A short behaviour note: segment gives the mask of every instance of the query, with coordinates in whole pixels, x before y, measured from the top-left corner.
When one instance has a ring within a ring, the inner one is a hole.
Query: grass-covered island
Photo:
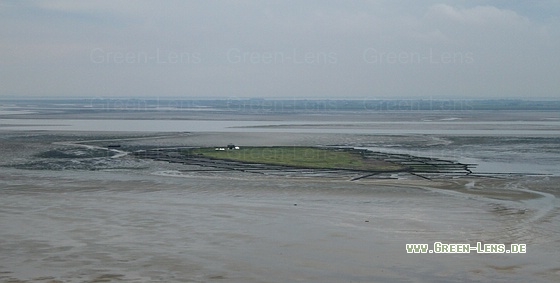
[[[367,172],[367,174],[357,178],[358,179],[386,173],[408,173],[422,178],[429,179],[439,176],[464,176],[472,173],[470,167],[474,164],[464,164],[453,161],[436,158],[416,156],[407,154],[376,152],[363,149],[330,147],[296,146],[278,146],[266,147],[262,146],[244,147],[236,149],[233,145],[232,149],[211,147],[175,148],[163,148],[140,150],[133,153],[135,157],[182,164],[186,166],[192,166],[187,171],[228,171],[232,170],[252,173],[269,174],[263,172],[287,172],[293,169],[305,169],[335,171]]]
[[[227,149],[219,150],[215,148],[196,148],[185,150],[182,153],[187,156],[192,157],[199,157],[242,162],[285,166],[301,168],[326,169],[345,169],[349,170],[385,172],[390,171],[401,171],[407,169],[399,164],[382,160],[371,158],[365,155],[365,151],[342,148],[300,147],[284,147],[243,147],[239,149]]]

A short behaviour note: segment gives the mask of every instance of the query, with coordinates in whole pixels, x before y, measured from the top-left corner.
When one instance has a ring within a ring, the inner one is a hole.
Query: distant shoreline
[[[344,112],[353,111],[370,112],[411,111],[449,111],[454,112],[487,110],[492,111],[500,110],[507,111],[555,111],[560,110],[560,100],[556,98],[544,99],[482,99],[438,98],[430,97],[390,99],[371,96],[361,98],[349,99],[285,98],[280,99],[268,98],[242,98],[237,97],[204,99],[198,98],[170,97],[128,97],[100,96],[96,97],[67,97],[46,98],[40,97],[13,98],[5,97],[0,99],[0,109],[8,110],[24,108],[48,108],[52,110],[112,111],[175,111],[179,110],[204,112],[211,111],[225,111],[235,113],[314,113],[339,111]]]

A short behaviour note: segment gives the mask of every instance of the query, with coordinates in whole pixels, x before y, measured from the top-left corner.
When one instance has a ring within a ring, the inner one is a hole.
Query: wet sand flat
[[[423,282],[459,282],[484,280],[490,278],[515,281],[553,282],[558,278],[556,252],[550,245],[558,236],[542,230],[549,221],[556,221],[558,211],[543,212],[550,218],[544,220],[535,207],[507,201],[473,197],[446,190],[430,190],[409,185],[312,181],[308,180],[256,180],[192,178],[142,178],[106,172],[96,176],[65,174],[49,177],[2,174],[1,223],[2,254],[0,264],[4,283],[16,279],[26,282],[49,282],[45,278],[67,282],[215,282],[223,279],[230,282],[408,282],[412,279]],[[528,254],[406,254],[406,243],[432,243],[436,241],[447,243],[525,243],[528,247]]]
[[[275,181],[202,179],[192,178],[154,178],[148,180],[134,176],[121,177],[111,173],[103,173],[95,178],[65,174],[58,178],[33,176],[34,181],[27,180],[24,175],[3,183],[2,212],[2,275],[5,282],[17,278],[26,282],[47,282],[40,277],[65,282],[212,282],[222,279],[232,282],[337,282],[349,280],[356,282],[408,282],[413,279],[425,282],[463,282],[492,278],[554,282],[555,254],[546,247],[550,242],[533,230],[531,217],[534,212],[520,213],[520,208],[501,203],[406,186],[394,186],[358,183],[291,180],[279,179]],[[405,254],[405,243],[432,243],[436,241],[451,243],[499,243],[522,242],[528,244],[529,254]]]

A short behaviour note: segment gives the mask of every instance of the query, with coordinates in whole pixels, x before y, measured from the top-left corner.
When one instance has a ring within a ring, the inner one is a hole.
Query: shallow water
[[[424,121],[413,120],[409,121],[363,121],[339,122],[325,114],[324,121],[296,120],[290,120],[289,116],[280,121],[249,121],[213,119],[209,120],[202,118],[191,120],[155,120],[151,119],[141,120],[111,119],[16,119],[0,119],[0,129],[27,131],[98,131],[121,132],[254,132],[263,133],[270,132],[293,133],[306,133],[365,134],[388,135],[456,135],[479,136],[556,136],[560,135],[560,121],[543,120],[535,121],[458,121],[454,120]],[[472,117],[477,117],[475,112]]]

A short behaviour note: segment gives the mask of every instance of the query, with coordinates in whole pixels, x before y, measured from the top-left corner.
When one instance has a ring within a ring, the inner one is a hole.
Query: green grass
[[[302,168],[337,169],[346,169],[368,171],[395,171],[405,169],[401,166],[393,163],[363,157],[359,151],[336,149],[332,149],[309,147],[245,147],[238,150],[234,150],[216,151],[215,148],[203,148],[191,149],[184,152],[184,155],[236,161],[247,163],[253,163],[288,166]]]

